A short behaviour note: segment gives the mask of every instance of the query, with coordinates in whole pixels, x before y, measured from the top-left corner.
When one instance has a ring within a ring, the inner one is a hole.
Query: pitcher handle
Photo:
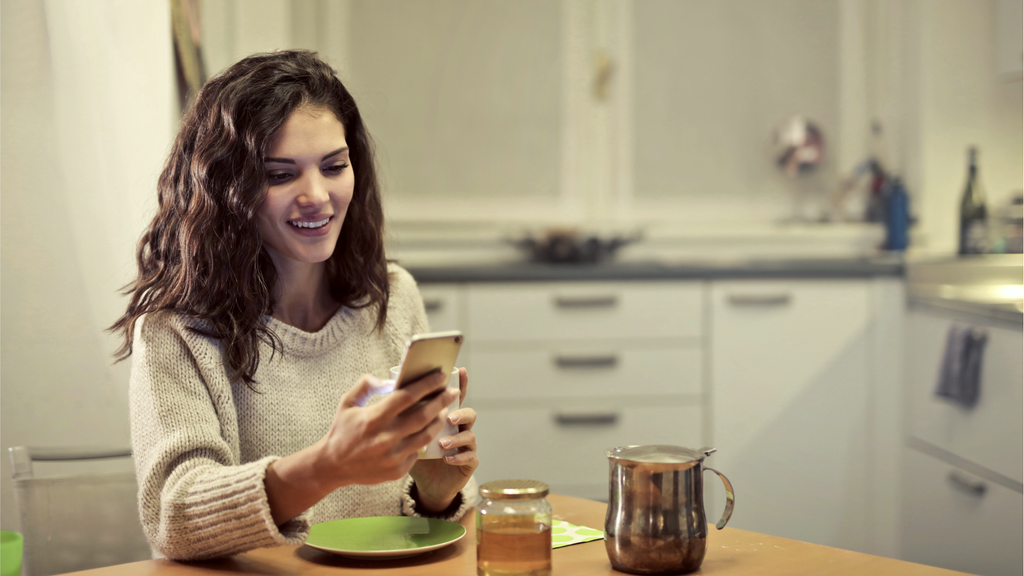
[[[704,467],[704,471],[711,471],[718,475],[724,483],[726,492],[726,505],[723,515],[716,525],[716,528],[720,530],[724,528],[731,517],[734,507],[735,502],[734,495],[734,491],[731,482],[721,472],[709,467]]]

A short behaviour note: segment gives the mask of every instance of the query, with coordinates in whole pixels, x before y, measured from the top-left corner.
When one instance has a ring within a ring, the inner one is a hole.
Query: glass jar
[[[549,490],[545,483],[532,480],[497,480],[480,485],[480,494],[483,500],[477,507],[477,576],[549,576],[551,572],[551,542],[552,508],[545,498]]]

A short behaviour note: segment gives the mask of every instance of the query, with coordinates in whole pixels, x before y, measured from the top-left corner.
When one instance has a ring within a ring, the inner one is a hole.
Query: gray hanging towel
[[[977,402],[980,394],[981,376],[981,369],[984,348],[987,342],[988,335],[984,329],[967,326],[952,325],[948,331],[946,346],[941,366],[936,394],[941,397],[968,408],[973,407]]]

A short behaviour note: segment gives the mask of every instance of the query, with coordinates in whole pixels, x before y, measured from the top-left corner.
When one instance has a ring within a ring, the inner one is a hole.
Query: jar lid
[[[496,480],[485,483],[478,488],[481,495],[486,498],[517,499],[524,498],[540,498],[546,496],[549,491],[548,485],[542,482],[534,480],[518,479],[510,479],[506,480]]]

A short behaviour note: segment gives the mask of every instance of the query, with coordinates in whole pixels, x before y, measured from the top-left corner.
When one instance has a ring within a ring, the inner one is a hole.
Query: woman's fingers
[[[356,384],[348,391],[343,395],[340,404],[340,409],[365,406],[366,402],[381,386],[381,381],[370,375],[364,374]]]
[[[386,410],[379,415],[380,426],[385,427],[398,434],[404,436],[412,434],[419,431],[435,420],[441,420],[441,413],[457,396],[457,391],[445,389],[436,397],[415,405],[396,415],[392,416],[393,410]]]
[[[468,380],[468,376],[466,368],[459,368],[459,384],[460,392],[459,399],[460,407],[465,399],[467,392]]]
[[[444,426],[444,420],[440,413],[423,427],[409,434],[405,435],[401,441],[397,443],[396,448],[402,451],[408,450],[415,453],[431,443],[436,436],[440,433]]]
[[[453,454],[445,455],[444,458],[445,463],[454,466],[470,467],[475,470],[479,463],[479,459],[476,450],[465,450]]]
[[[471,429],[477,419],[477,415],[474,409],[470,408],[461,408],[450,413],[447,418],[448,423],[452,425],[458,425],[460,430],[467,430]]]
[[[475,435],[471,430],[466,430],[456,434],[439,439],[440,446],[445,449],[460,448],[464,447],[476,451],[477,445]]]
[[[401,390],[394,391],[385,399],[368,407],[363,407],[372,395],[384,392],[382,382],[371,376],[363,376],[341,399],[339,408],[324,444],[335,475],[357,484],[376,483],[401,477],[415,465],[418,451],[432,442],[442,430],[448,414],[446,408],[460,396],[460,390],[446,388],[447,378],[439,373],[422,378]],[[458,419],[465,423],[475,421],[475,412],[463,408]],[[432,398],[423,400],[434,392],[441,392]]]
[[[448,377],[437,372],[427,375],[407,385],[397,389],[383,402],[378,405],[385,414],[393,417],[402,413],[419,402],[432,393],[444,388]]]

